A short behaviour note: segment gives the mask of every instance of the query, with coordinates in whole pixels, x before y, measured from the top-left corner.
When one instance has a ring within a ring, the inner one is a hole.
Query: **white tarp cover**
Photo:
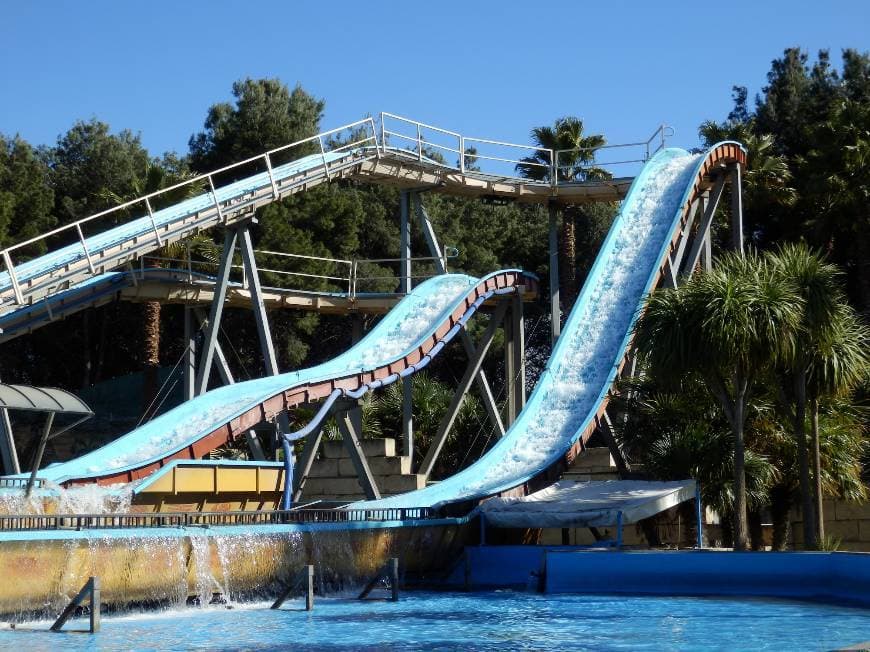
[[[695,484],[694,480],[662,482],[608,480],[582,482],[560,481],[544,489],[524,497],[496,498],[486,501],[478,508],[485,516],[487,524],[499,527],[525,527],[546,528],[615,526],[621,511],[623,524],[630,524],[654,515],[695,497]]]

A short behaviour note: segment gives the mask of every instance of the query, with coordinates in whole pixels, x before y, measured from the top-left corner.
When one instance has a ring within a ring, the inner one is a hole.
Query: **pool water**
[[[98,650],[267,649],[320,650],[343,649],[368,650],[733,650],[828,650],[870,640],[870,610],[787,600],[548,595],[504,591],[474,594],[405,592],[399,603],[332,598],[317,598],[313,612],[305,612],[301,601],[288,601],[281,610],[270,610],[267,603],[237,604],[231,609],[219,606],[103,617],[101,633],[93,635],[79,633],[53,634],[45,631],[50,623],[29,623],[30,631],[0,631],[0,648],[38,650]],[[71,621],[66,628],[85,628],[86,620]]]

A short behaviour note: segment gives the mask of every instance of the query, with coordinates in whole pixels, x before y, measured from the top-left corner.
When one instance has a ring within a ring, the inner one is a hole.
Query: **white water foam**
[[[591,277],[565,327],[556,350],[520,418],[490,452],[469,468],[426,489],[363,504],[378,507],[428,506],[447,501],[486,495],[514,486],[545,467],[565,451],[595,412],[601,392],[609,385],[609,377],[622,356],[622,344],[642,301],[644,289],[669,230],[687,185],[693,176],[698,157],[670,150],[649,164],[650,168],[631,198],[624,206],[618,231],[614,233],[613,245],[596,264],[601,271]]]

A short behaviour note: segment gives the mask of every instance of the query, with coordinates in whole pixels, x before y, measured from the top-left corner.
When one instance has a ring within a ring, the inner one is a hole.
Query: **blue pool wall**
[[[539,587],[539,574],[544,573],[546,593],[628,594],[637,595],[751,596],[808,599],[850,602],[870,607],[870,554],[829,552],[642,551],[595,551],[543,546],[478,546],[466,548],[466,559],[453,570],[447,582],[454,586],[469,586],[474,589],[517,588],[529,589]]]

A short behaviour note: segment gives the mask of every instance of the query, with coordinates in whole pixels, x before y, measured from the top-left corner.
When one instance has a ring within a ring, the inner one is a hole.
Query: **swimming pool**
[[[267,603],[239,604],[230,609],[219,606],[103,617],[103,630],[96,635],[0,630],[0,648],[92,650],[267,649],[322,650],[338,649],[379,650],[496,650],[826,650],[870,640],[870,610],[810,602],[739,598],[687,598],[551,595],[506,591],[464,593],[404,592],[399,603],[333,598],[316,599],[314,612],[303,612],[301,600],[288,601],[280,611],[269,610]],[[67,627],[84,627],[84,620],[72,621]],[[33,623],[29,627],[47,629],[50,623]]]

